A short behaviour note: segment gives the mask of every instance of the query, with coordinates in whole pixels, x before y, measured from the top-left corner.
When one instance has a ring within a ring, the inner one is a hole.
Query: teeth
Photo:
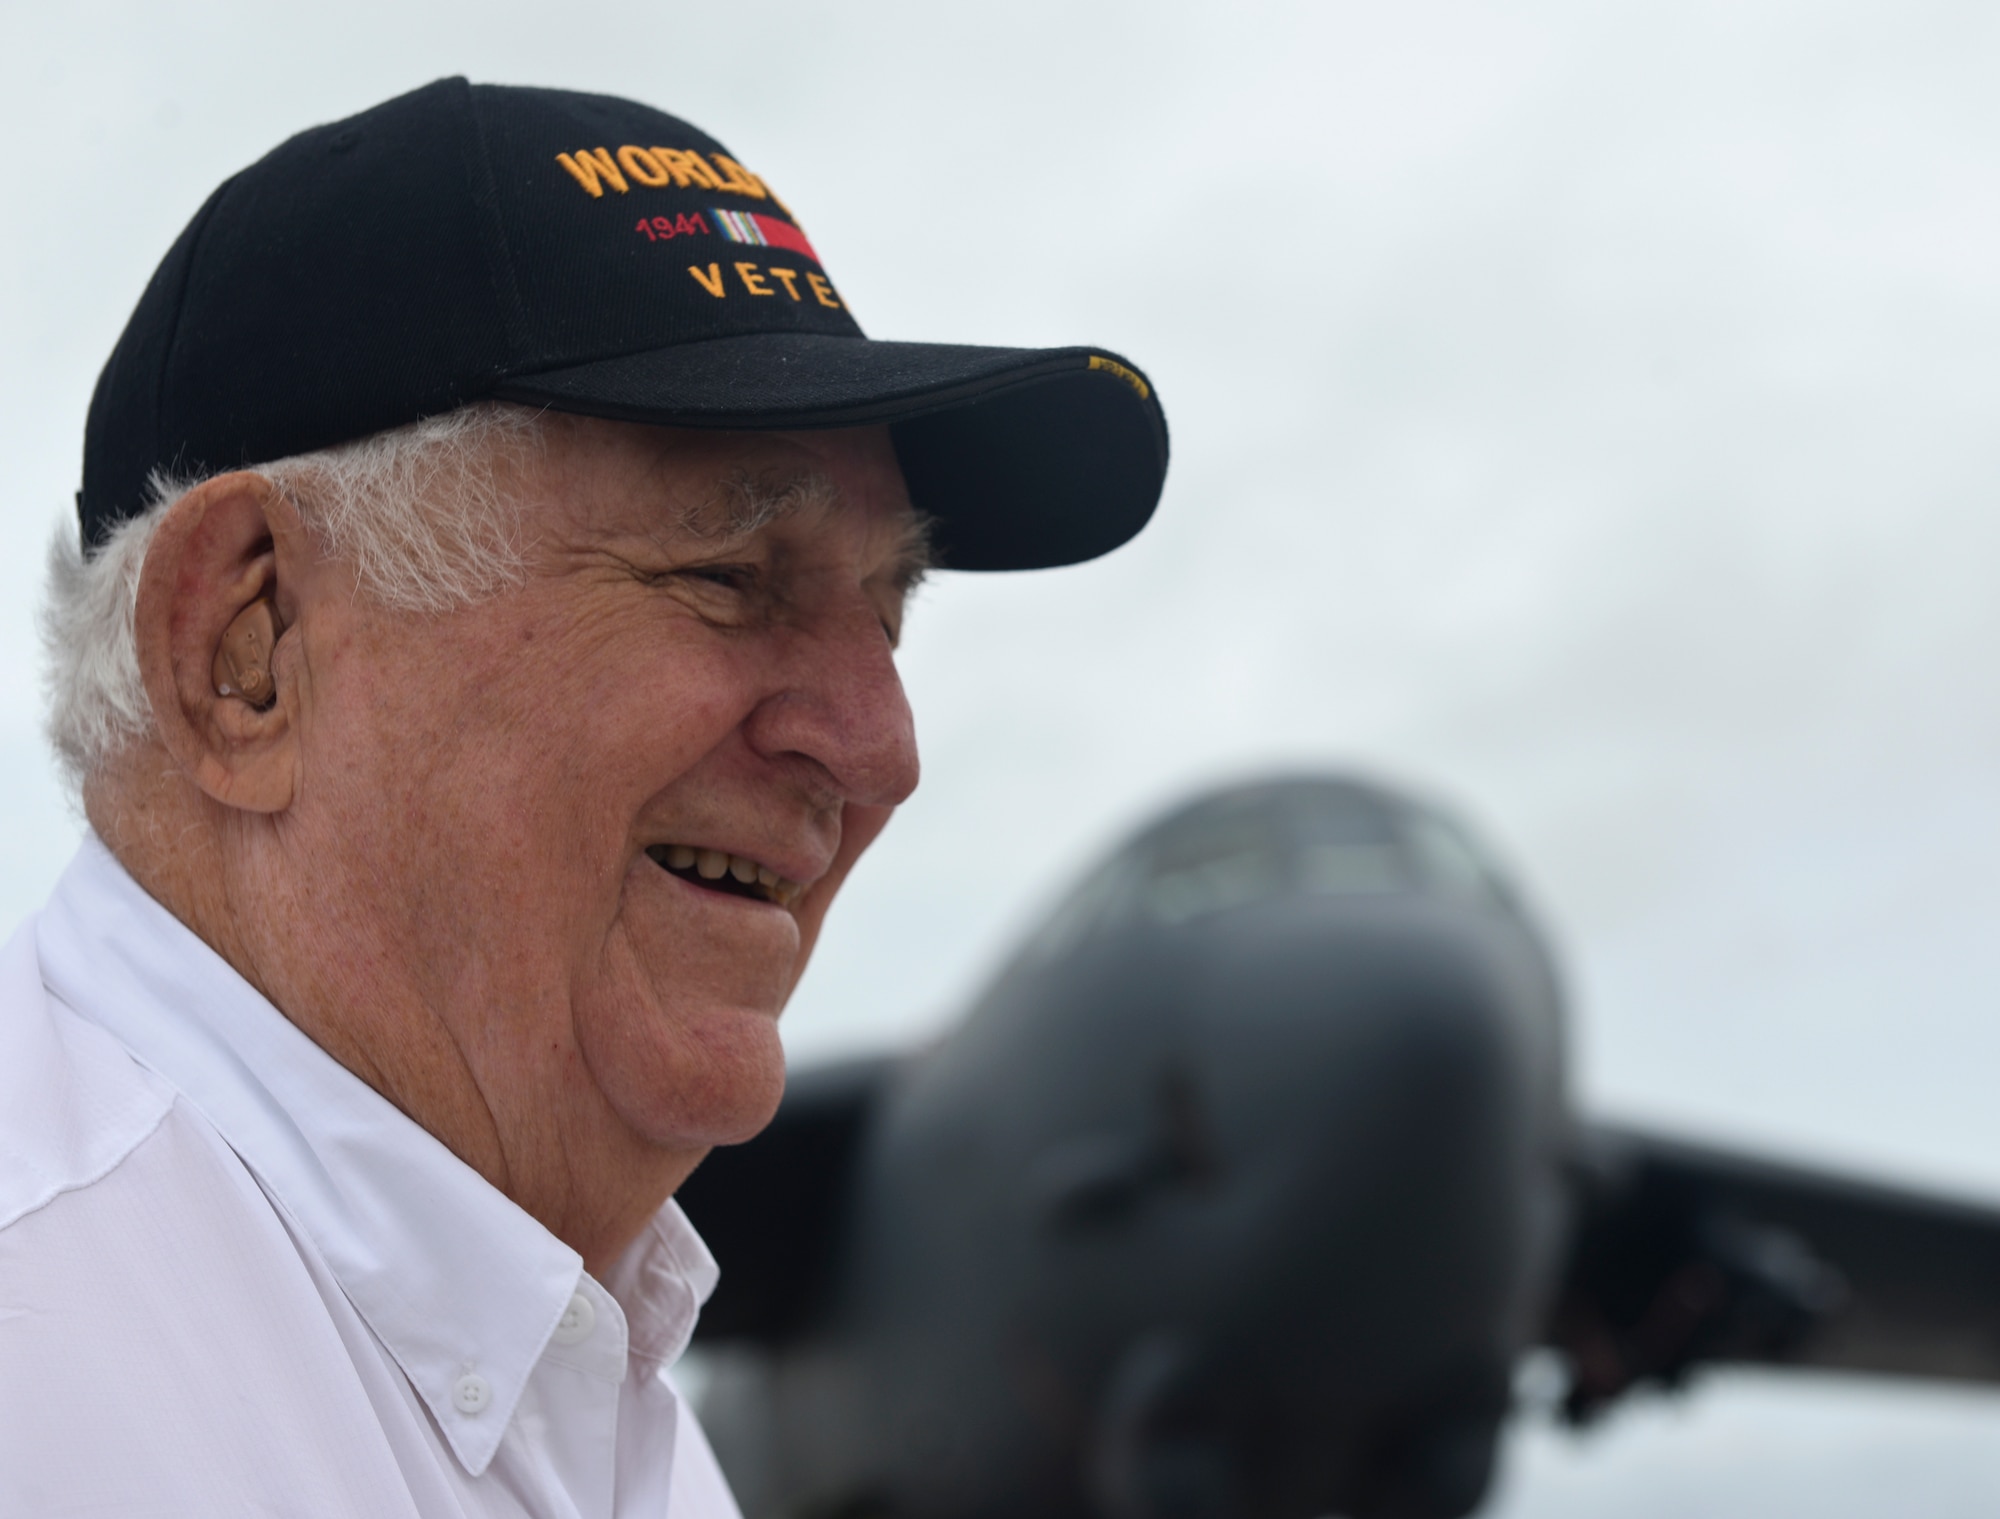
[[[803,893],[803,887],[753,860],[724,851],[679,844],[649,846],[647,853],[668,869],[680,872],[694,871],[704,881],[720,881],[726,876],[745,886],[755,886],[764,899],[789,908]]]

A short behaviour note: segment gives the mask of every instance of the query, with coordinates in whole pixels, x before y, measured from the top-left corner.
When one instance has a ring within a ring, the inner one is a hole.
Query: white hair
[[[544,442],[542,413],[504,403],[480,403],[336,447],[251,467],[271,480],[295,506],[323,555],[352,563],[361,593],[389,607],[426,614],[446,613],[522,580],[525,562],[522,501],[504,486],[504,465],[524,459]],[[151,734],[153,718],[142,684],[134,628],[136,594],[145,557],[161,520],[201,480],[153,476],[144,510],[120,524],[95,552],[82,551],[73,522],[60,526],[51,545],[41,627],[46,660],[47,731],[73,792],[118,752]]]

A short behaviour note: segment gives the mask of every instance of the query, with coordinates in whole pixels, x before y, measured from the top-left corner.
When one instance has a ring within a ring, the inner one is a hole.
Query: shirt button
[[[553,1343],[563,1346],[571,1346],[586,1340],[593,1332],[596,1314],[592,1301],[581,1293],[576,1293],[570,1300],[552,1335]]]
[[[491,1402],[492,1392],[490,1385],[484,1378],[476,1373],[467,1373],[457,1380],[453,1388],[453,1402],[458,1412],[468,1415],[477,1415],[483,1412]]]

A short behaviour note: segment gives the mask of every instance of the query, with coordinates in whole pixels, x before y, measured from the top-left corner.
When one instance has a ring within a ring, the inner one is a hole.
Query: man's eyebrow
[[[776,523],[805,513],[831,511],[839,504],[839,489],[829,475],[816,471],[764,472],[737,471],[721,480],[712,492],[682,506],[677,515],[678,525],[691,536],[717,545],[746,539]],[[899,534],[889,557],[886,572],[891,583],[903,594],[913,591],[938,563],[934,545],[935,521],[928,515],[910,507],[903,513]]]
[[[899,592],[906,595],[914,591],[938,563],[934,543],[935,519],[912,507],[904,517],[901,534],[889,563],[889,578]]]
[[[682,502],[673,515],[677,529],[715,550],[726,551],[779,522],[805,514],[829,514],[840,507],[841,490],[829,475],[813,470],[763,471],[738,470],[721,478],[699,496]],[[911,506],[901,510],[887,554],[872,578],[887,581],[901,597],[908,598],[938,564],[934,541],[935,519]]]
[[[683,505],[678,513],[678,526],[695,538],[718,542],[731,542],[746,538],[777,522],[810,510],[827,510],[837,501],[837,488],[830,477],[815,471],[753,473],[741,469],[723,478],[712,491]]]

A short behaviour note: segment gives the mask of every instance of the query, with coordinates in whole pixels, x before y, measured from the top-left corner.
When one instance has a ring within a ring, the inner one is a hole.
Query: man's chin
[[[690,1150],[743,1142],[762,1130],[774,1114],[785,1088],[785,1061],[775,1006],[707,1003],[693,1008],[683,1003],[642,1020],[615,1019],[612,1027],[582,1028],[582,1053],[602,1093],[628,1126],[653,1144],[669,1150]]]

